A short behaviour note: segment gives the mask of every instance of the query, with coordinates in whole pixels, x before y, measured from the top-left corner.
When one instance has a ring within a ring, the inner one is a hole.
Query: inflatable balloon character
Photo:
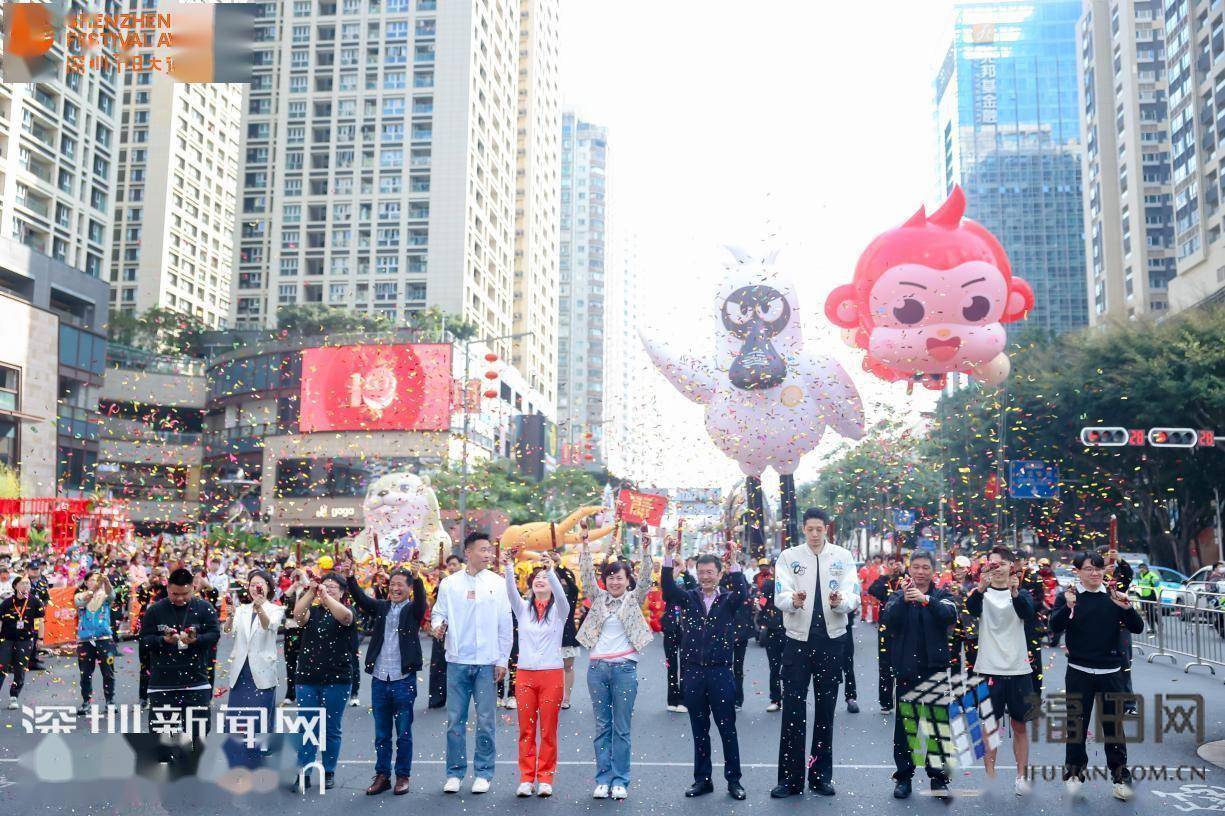
[[[1034,306],[1032,289],[1023,279],[1013,276],[1008,258],[998,240],[982,226],[963,216],[967,199],[956,185],[945,203],[929,217],[922,208],[905,223],[876,237],[859,258],[852,283],[837,287],[824,304],[828,320],[843,328],[845,341],[867,351],[863,368],[888,381],[908,380],[934,390],[942,388],[949,372],[962,372],[991,386],[1004,382],[1010,370],[1003,324],[1023,319]]]
[[[363,563],[374,557],[389,559],[392,563],[407,562],[419,558],[424,564],[435,564],[441,554],[449,552],[452,545],[451,539],[442,526],[438,501],[428,478],[407,472],[382,475],[369,486],[363,505],[366,526],[352,541],[350,545],[356,562]]]
[[[738,463],[745,476],[749,508],[759,526],[762,515],[760,477],[771,466],[782,476],[782,514],[790,541],[796,543],[794,473],[803,455],[817,447],[828,425],[847,438],[858,439],[863,435],[864,417],[860,398],[849,376],[836,361],[804,347],[798,298],[790,281],[774,268],[774,254],[758,261],[739,249],[729,248],[736,261],[727,265],[726,276],[708,307],[715,321],[716,339],[714,353],[701,356],[674,351],[664,340],[641,333],[648,356],[670,382],[690,400],[706,406],[705,425],[715,445]]]
[[[580,539],[580,534],[577,528],[580,521],[597,515],[604,511],[604,507],[596,506],[580,507],[560,522],[531,522],[520,525],[512,525],[503,532],[499,540],[501,546],[522,553],[530,551],[543,552],[553,549],[555,545],[561,547],[577,545]],[[591,530],[588,535],[589,542],[593,542],[610,534],[615,527],[610,525]],[[599,547],[592,547],[592,552],[596,551]]]

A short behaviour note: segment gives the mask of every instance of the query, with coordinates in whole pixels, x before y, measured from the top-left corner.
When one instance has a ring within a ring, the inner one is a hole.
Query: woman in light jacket
[[[231,685],[228,702],[229,708],[261,708],[267,713],[266,732],[273,731],[275,696],[278,680],[277,632],[284,614],[284,608],[270,601],[273,583],[271,576],[262,570],[256,570],[250,573],[247,587],[248,601],[238,606],[225,624],[225,633],[235,633],[229,672]]]
[[[653,565],[648,538],[642,535],[641,581],[635,585],[632,566],[623,560],[606,563],[601,572],[605,588],[598,585],[584,525],[580,550],[580,566],[584,593],[590,600],[590,609],[578,633],[578,641],[589,650],[588,686],[597,726],[594,742],[596,761],[596,783],[593,799],[625,799],[630,778],[631,720],[637,689],[637,662],[653,635],[641,609],[650,589]]]

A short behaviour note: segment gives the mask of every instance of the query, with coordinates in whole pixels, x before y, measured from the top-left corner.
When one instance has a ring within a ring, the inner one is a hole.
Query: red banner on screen
[[[303,350],[299,425],[302,432],[357,430],[412,430],[441,431],[450,428],[451,376],[451,346],[444,344],[416,344],[412,345],[366,345]]]
[[[667,497],[660,495],[641,493],[622,488],[618,495],[618,513],[620,518],[627,523],[636,524],[646,523],[652,526],[660,526],[667,504]]]

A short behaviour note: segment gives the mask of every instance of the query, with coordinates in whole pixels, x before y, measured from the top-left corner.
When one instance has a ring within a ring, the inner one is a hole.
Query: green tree
[[[382,315],[369,315],[327,305],[326,304],[294,304],[281,306],[277,312],[277,324],[280,329],[294,335],[305,336],[323,336],[331,334],[337,334],[390,331],[393,327],[391,321]]]
[[[462,317],[447,313],[437,306],[431,306],[413,314],[409,319],[408,326],[429,337],[441,342],[446,340],[448,334],[457,341],[464,342],[476,336],[478,330],[475,324],[465,321]]]

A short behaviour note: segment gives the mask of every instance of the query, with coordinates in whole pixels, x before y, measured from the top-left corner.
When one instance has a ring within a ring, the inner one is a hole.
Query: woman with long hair
[[[229,674],[230,687],[228,704],[232,708],[257,708],[266,711],[266,728],[271,732],[274,715],[275,695],[278,681],[276,636],[284,613],[283,607],[271,601],[273,577],[263,570],[255,570],[249,573],[246,590],[247,596],[228,618],[224,627],[225,633],[235,635],[230,661]]]
[[[590,608],[578,634],[579,642],[589,650],[588,685],[598,729],[593,741],[596,759],[596,785],[592,798],[626,799],[630,777],[631,720],[637,689],[637,663],[653,635],[641,609],[650,589],[653,565],[649,542],[644,534],[641,539],[641,582],[635,583],[632,566],[627,561],[611,561],[602,568],[603,589],[597,581],[585,526],[580,546],[580,566],[584,592],[590,600]]]
[[[102,674],[104,699],[107,706],[114,704],[115,682],[114,667],[115,646],[111,615],[111,602],[114,592],[107,574],[104,570],[96,569],[87,573],[80,592],[75,595],[74,602],[78,615],[77,652],[82,702],[77,715],[85,716],[90,706],[93,688],[93,675],[97,668]]]
[[[502,556],[503,570],[511,609],[518,623],[519,641],[518,669],[514,693],[518,703],[520,783],[517,796],[527,797],[535,793],[541,797],[551,796],[557,761],[557,724],[564,692],[564,670],[561,650],[564,626],[571,607],[551,561],[533,568],[528,577],[529,595],[527,599],[520,595],[515,577],[513,553],[504,549]]]
[[[294,617],[302,631],[296,670],[297,703],[300,708],[325,708],[326,738],[322,758],[324,773],[323,786],[328,789],[334,788],[334,775],[340,752],[344,709],[352,682],[352,650],[354,643],[354,612],[343,602],[346,580],[335,573],[328,573],[318,580],[312,580],[299,596],[295,604]],[[317,747],[304,739],[298,752],[298,766],[303,769],[315,761]],[[310,777],[303,776],[303,791],[311,785]],[[291,789],[298,790],[296,780]]]

